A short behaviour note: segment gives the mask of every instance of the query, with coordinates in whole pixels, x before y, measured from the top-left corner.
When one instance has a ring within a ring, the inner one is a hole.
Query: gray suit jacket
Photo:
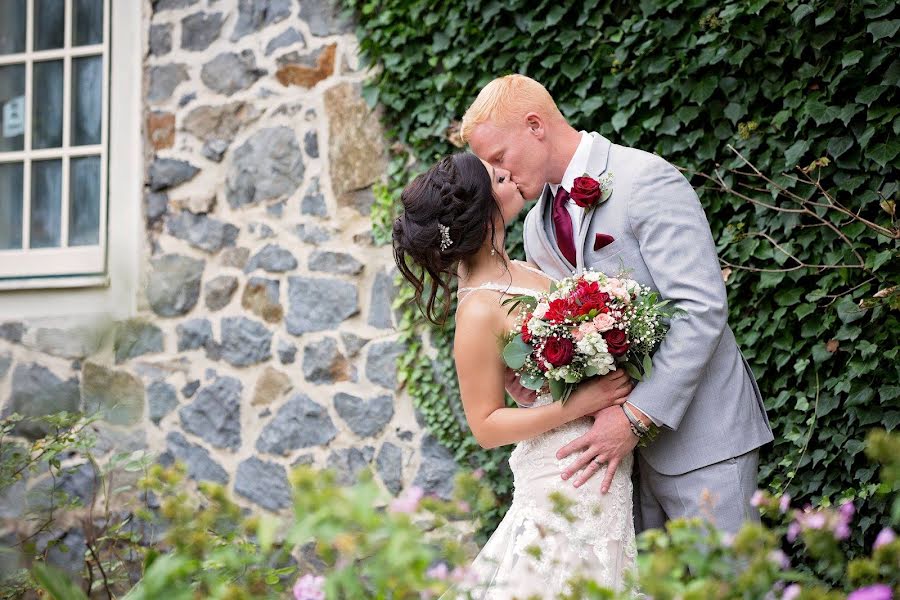
[[[558,250],[552,223],[549,185],[525,219],[524,236],[526,256],[546,273],[559,279],[588,268],[614,276],[624,267],[633,279],[656,290],[686,312],[673,320],[668,334],[653,358],[652,376],[637,384],[628,400],[661,425],[661,433],[649,447],[640,450],[647,463],[663,475],[679,475],[750,451],[774,439],[758,387],[728,325],[726,292],[710,228],[697,196],[684,175],[662,158],[636,149],[616,145],[595,132],[587,173],[596,178],[609,171],[614,177],[611,198],[586,214],[576,241],[577,265],[571,265]],[[594,251],[595,234],[603,233],[614,237],[613,243]]]

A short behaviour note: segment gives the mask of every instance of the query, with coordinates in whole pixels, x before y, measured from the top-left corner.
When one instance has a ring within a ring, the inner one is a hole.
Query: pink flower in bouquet
[[[592,324],[596,331],[602,333],[610,330],[615,324],[615,318],[606,313],[602,313],[593,318]]]
[[[591,322],[580,324],[580,326],[577,329],[573,330],[572,335],[576,342],[582,340],[588,335],[592,333],[596,333],[597,331],[596,327]]]
[[[568,338],[552,337],[547,339],[542,351],[543,356],[553,367],[560,367],[569,364],[574,356],[574,344]]]
[[[409,514],[414,513],[418,509],[419,503],[424,495],[424,491],[421,487],[413,486],[405,490],[403,494],[392,501],[390,505],[390,511],[398,513],[405,513]]]
[[[610,295],[619,299],[626,303],[629,303],[631,299],[631,295],[626,287],[625,283],[621,280],[617,278],[609,278],[607,284],[607,289]]]
[[[325,600],[324,584],[326,579],[322,576],[317,576],[310,574],[306,574],[297,581],[293,588],[294,600]]]
[[[847,596],[847,600],[892,600],[892,591],[891,587],[885,584],[874,584],[856,590]]]
[[[873,551],[885,545],[889,544],[893,542],[897,539],[894,531],[889,527],[888,527],[881,530],[877,536],[874,542],[873,547]]]

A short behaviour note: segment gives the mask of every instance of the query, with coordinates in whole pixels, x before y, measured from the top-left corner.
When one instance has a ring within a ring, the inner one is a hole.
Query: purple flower
[[[757,507],[761,506],[764,502],[766,498],[765,493],[761,490],[756,490],[752,496],[750,502],[752,506]]]
[[[849,595],[848,594],[847,600],[892,600],[892,590],[890,586],[883,584],[876,584],[857,589]]]
[[[849,525],[843,522],[838,522],[833,531],[834,537],[838,540],[846,540],[850,535],[850,530]]]
[[[791,495],[785,494],[780,497],[779,502],[779,509],[782,514],[786,514],[790,506]]]
[[[449,575],[449,571],[448,567],[445,563],[441,562],[426,571],[426,576],[432,579],[442,580],[446,580]]]
[[[322,576],[315,576],[311,574],[306,574],[297,581],[293,588],[293,593],[295,600],[325,600],[324,584],[326,579]]]
[[[412,514],[418,509],[419,503],[424,495],[424,491],[421,487],[413,486],[405,490],[402,495],[391,502],[390,509],[392,512]]]
[[[875,541],[873,545],[873,550],[880,548],[880,547],[891,543],[896,540],[896,535],[894,531],[889,527],[888,527],[881,530],[877,536]]]
[[[786,537],[789,542],[793,542],[799,537],[801,530],[800,524],[795,521],[791,523],[788,527]]]
[[[826,516],[821,512],[813,512],[805,515],[802,524],[805,527],[811,529],[822,529],[826,523]]]
[[[851,521],[855,513],[855,505],[851,500],[842,504],[839,509],[840,514],[843,519],[848,523]]]
[[[770,561],[778,565],[781,569],[785,570],[790,569],[791,564],[789,559],[785,553],[781,549],[777,549],[770,552],[769,557]]]
[[[792,584],[785,589],[781,600],[794,600],[800,595],[801,591],[801,587],[797,584]]]

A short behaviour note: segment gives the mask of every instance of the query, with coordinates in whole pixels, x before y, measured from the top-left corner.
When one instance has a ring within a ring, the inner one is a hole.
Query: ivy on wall
[[[510,1],[343,0],[357,18],[361,53],[377,70],[364,91],[370,103],[383,105],[386,134],[398,143],[388,182],[372,214],[377,237],[388,242],[399,189],[417,172],[456,148],[451,142],[457,121],[483,85],[498,75],[520,71],[544,83],[575,127],[599,132],[617,143],[656,152],[685,170],[699,192],[717,243],[729,294],[730,323],[759,380],[777,439],[762,452],[761,485],[790,493],[798,502],[829,503],[852,497],[862,506],[851,543],[868,547],[887,514],[874,471],[861,454],[866,430],[878,425],[893,431],[900,420],[900,362],[897,355],[900,265],[896,213],[900,118],[898,37],[900,9],[886,1],[733,0],[717,3],[698,0],[587,1],[580,3]],[[511,489],[504,450],[485,452],[476,446],[462,420],[451,356],[452,324],[442,330],[428,328],[410,306],[408,289],[398,299],[407,351],[401,362],[402,376],[427,425],[464,465],[481,466],[501,497]],[[522,257],[519,222],[508,235],[511,256]],[[428,335],[438,352],[434,361],[421,352],[423,335]],[[499,513],[485,525],[490,531]]]

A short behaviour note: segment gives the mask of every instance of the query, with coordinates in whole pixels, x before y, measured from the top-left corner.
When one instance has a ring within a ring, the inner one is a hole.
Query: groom
[[[606,494],[620,460],[632,452],[647,429],[659,434],[637,451],[636,529],[658,528],[673,517],[706,516],[723,530],[735,532],[744,521],[759,519],[749,500],[757,487],[758,447],[774,439],[758,387],[728,325],[726,293],[709,225],[695,192],[682,174],[662,158],[636,149],[616,145],[597,133],[579,132],[569,125],[542,84],[519,74],[495,79],[483,88],[462,119],[461,134],[475,154],[495,167],[507,169],[525,198],[539,198],[525,220],[524,242],[528,260],[558,279],[589,268],[615,276],[624,266],[632,278],[658,292],[685,312],[672,321],[670,330],[653,358],[652,376],[637,384],[624,407],[614,406],[597,413],[592,430],[559,450],[558,459],[583,450],[578,460],[561,474],[564,480],[587,466],[574,485],[581,485],[608,462],[608,469],[600,490]],[[613,191],[605,201],[584,209],[569,198],[576,178],[586,175]]]

